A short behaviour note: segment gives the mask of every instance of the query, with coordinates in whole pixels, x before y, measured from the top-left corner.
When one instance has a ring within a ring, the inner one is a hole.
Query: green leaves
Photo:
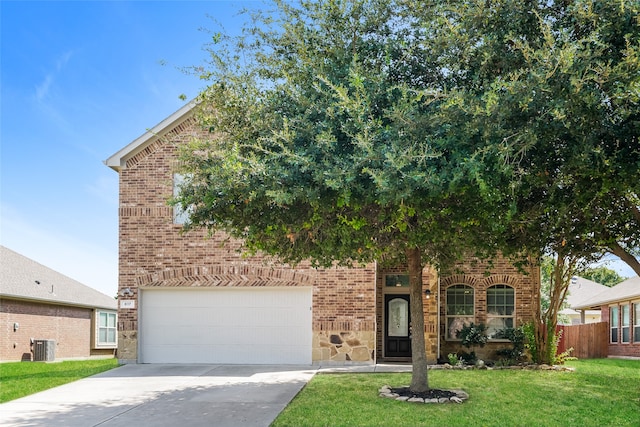
[[[254,13],[241,38],[233,39],[222,33],[213,33],[210,69],[197,71],[212,83],[201,95],[198,119],[211,135],[182,151],[182,165],[195,177],[179,202],[194,205],[193,226],[224,227],[247,240],[246,244],[293,261],[311,257],[325,263],[332,259],[367,259],[404,254],[403,247],[420,247],[434,264],[469,250],[542,253],[563,241],[586,256],[597,256],[609,246],[635,254],[640,246],[638,208],[640,157],[638,138],[640,83],[638,5],[611,1],[594,3],[581,0],[571,2],[499,1],[488,4],[461,0],[448,2],[362,1],[276,2],[276,11]]]

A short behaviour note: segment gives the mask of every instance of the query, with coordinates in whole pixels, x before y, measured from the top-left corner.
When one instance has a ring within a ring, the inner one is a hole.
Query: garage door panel
[[[143,290],[141,297],[141,360],[145,363],[254,363],[275,364],[280,363],[311,364],[311,315],[312,293],[310,288],[264,288],[256,289],[234,288],[216,288],[203,290],[185,290],[165,289]]]

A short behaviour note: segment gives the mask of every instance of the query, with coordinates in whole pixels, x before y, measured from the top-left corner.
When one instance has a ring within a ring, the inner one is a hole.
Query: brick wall
[[[173,173],[177,146],[188,141],[200,131],[192,120],[187,120],[129,160],[120,173],[119,242],[119,289],[129,288],[134,292],[131,297],[121,296],[119,300],[138,299],[138,289],[146,287],[281,286],[313,286],[313,307],[314,359],[341,362],[350,360],[373,361],[375,325],[375,265],[371,265],[356,269],[337,268],[316,270],[304,263],[293,268],[275,263],[268,258],[259,256],[246,258],[237,252],[241,242],[230,240],[221,232],[210,237],[206,231],[197,231],[181,234],[181,226],[173,224],[173,209],[166,204],[173,191]],[[118,327],[119,333],[118,357],[125,361],[137,361],[138,302],[134,309],[119,309]],[[344,344],[336,344],[334,335],[342,337]]]
[[[9,361],[32,360],[32,355],[31,339],[52,339],[56,341],[56,359],[89,357],[91,353],[90,345],[92,309],[62,306],[4,299],[0,302],[0,325],[4,326],[0,347],[0,360]],[[14,332],[14,322],[19,324],[18,330]]]
[[[181,226],[173,224],[173,209],[166,204],[173,191],[173,176],[177,146],[190,140],[200,132],[193,119],[187,119],[129,159],[120,173],[119,289],[129,288],[134,292],[131,297],[122,296],[119,300],[137,300],[140,287],[285,286],[313,286],[313,361],[373,361],[382,357],[383,295],[382,278],[389,272],[407,270],[403,268],[377,271],[375,263],[355,269],[338,268],[315,270],[304,264],[291,268],[260,256],[245,258],[238,253],[241,244],[220,233],[210,236],[203,230],[181,234]],[[425,336],[429,361],[434,362],[438,354],[438,334],[442,340],[441,356],[459,349],[459,342],[445,341],[445,308],[438,308],[438,292],[444,296],[448,286],[459,283],[471,285],[476,291],[476,322],[486,322],[486,288],[494,284],[505,283],[516,288],[516,321],[518,325],[532,318],[534,300],[530,297],[539,283],[539,272],[535,271],[529,276],[521,273],[506,260],[500,258],[490,267],[471,259],[459,266],[466,274],[446,274],[439,285],[437,273],[427,268],[424,275],[424,288],[432,291],[431,299],[425,299]],[[138,360],[138,303],[134,309],[119,309],[119,359],[126,361]],[[491,343],[486,350],[494,350],[505,343]]]
[[[634,342],[633,313],[633,306],[631,301],[626,301],[626,302],[615,304],[618,308],[618,343],[611,343],[610,314],[610,306],[601,306],[601,314],[602,322],[606,322],[609,326],[607,331],[609,344],[608,347],[608,355],[618,357],[629,357],[640,358],[640,342]],[[630,343],[622,343],[622,329],[621,314],[622,312],[621,305],[629,305],[630,313]],[[636,303],[640,304],[640,301],[633,301]]]
[[[522,272],[504,257],[499,257],[490,264],[471,258],[457,265],[454,272],[448,273],[443,271],[440,282],[440,293],[442,301],[440,309],[441,321],[439,331],[441,342],[440,356],[445,359],[448,353],[454,353],[461,350],[467,352],[471,350],[461,346],[460,341],[451,339],[446,336],[446,289],[452,285],[461,284],[474,288],[475,323],[487,323],[487,303],[486,292],[489,287],[498,284],[504,284],[513,287],[515,291],[515,326],[519,326],[530,321],[533,317],[535,306],[535,301],[533,297],[538,291],[540,280],[539,268],[533,268],[526,272]],[[484,348],[475,348],[476,353],[479,357],[491,360],[496,358],[495,351],[501,348],[510,347],[510,343],[498,340],[487,342]],[[457,273],[461,270],[465,273]]]

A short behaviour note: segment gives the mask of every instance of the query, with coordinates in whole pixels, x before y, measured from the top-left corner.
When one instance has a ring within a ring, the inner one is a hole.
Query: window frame
[[[97,309],[95,313],[94,344],[94,348],[116,348],[118,343],[117,322],[117,312],[112,310],[103,310]],[[107,341],[101,341],[101,332],[103,329],[106,333]],[[106,323],[103,327],[100,321],[105,315]],[[108,340],[110,334],[113,336],[113,341]],[[112,318],[114,322],[108,322]]]
[[[633,329],[632,336],[633,334],[632,341],[634,343],[640,343],[640,301],[632,303],[632,314],[631,312],[632,318]]]
[[[193,210],[191,207],[185,210],[178,204],[175,204],[173,207],[172,220],[173,224],[182,226],[188,221],[189,217]],[[180,186],[184,183],[186,178],[188,178],[188,175],[178,173],[174,173],[172,178],[173,182],[173,197],[175,198],[179,196],[180,190]]]
[[[503,319],[503,324],[505,319],[511,319],[511,328],[515,327],[516,315],[516,293],[514,287],[504,283],[500,283],[491,286],[486,289],[486,313],[487,334],[490,341],[509,341],[505,339],[492,337],[493,335],[504,328],[495,330],[494,332],[491,332],[491,320],[496,319]],[[507,300],[508,296],[506,292],[501,295],[505,298],[502,304],[496,304],[490,305],[489,301],[490,301],[489,293],[491,289],[498,290],[504,290],[502,291],[510,290],[512,300],[511,304],[507,304]],[[495,308],[497,311],[500,307],[506,310],[511,309],[510,314],[491,314],[490,308]]]
[[[631,315],[630,304],[624,304],[620,306],[620,344],[629,344],[631,341],[631,326],[630,328],[631,320]]]
[[[616,306],[609,306],[609,321],[610,335],[609,339],[610,344],[618,344],[620,339],[619,335],[619,306],[615,305]],[[613,334],[615,329],[615,335]]]
[[[396,274],[385,274],[384,279],[384,286],[385,290],[396,289],[402,289],[406,291],[410,288],[409,275],[405,273],[398,273]]]
[[[475,323],[476,310],[475,289],[471,286],[461,283],[457,283],[446,288],[445,293],[445,322],[446,334],[445,336],[447,341],[460,341],[461,339],[451,335],[451,324],[454,322],[462,322],[456,330],[457,332],[463,325],[467,325],[471,323]],[[462,298],[467,299],[466,292],[470,290],[471,296],[471,314],[466,314],[468,305],[464,300],[462,304],[456,304],[455,299],[453,304],[450,304],[449,300],[450,296],[455,295],[457,296],[458,291],[462,291]],[[451,305],[453,305],[456,312],[462,308],[465,312],[465,314],[453,313],[452,315],[449,311]]]

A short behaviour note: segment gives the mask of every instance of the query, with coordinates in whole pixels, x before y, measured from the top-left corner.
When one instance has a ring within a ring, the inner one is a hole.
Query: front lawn
[[[640,427],[640,361],[601,359],[568,362],[567,365],[575,367],[575,372],[515,370],[429,370],[429,383],[432,388],[465,390],[471,398],[463,404],[424,404],[401,402],[378,397],[378,389],[385,384],[395,387],[410,384],[410,374],[320,374],[315,376],[273,423],[273,427],[286,426],[543,426],[633,426]]]
[[[0,363],[0,403],[15,399],[77,380],[117,367],[118,363],[117,358],[97,359],[77,361],[66,361],[53,363],[35,362],[26,362]]]

